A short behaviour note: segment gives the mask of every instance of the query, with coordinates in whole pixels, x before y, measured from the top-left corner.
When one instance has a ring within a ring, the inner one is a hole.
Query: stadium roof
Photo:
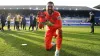
[[[98,5],[93,8],[95,8],[100,9],[100,5]]]
[[[18,5],[14,5],[13,7],[13,5],[5,6],[6,5],[2,6],[4,5],[0,6],[0,9],[4,9],[4,10],[8,9],[12,10],[10,9],[24,9],[37,10],[41,10],[45,9],[46,6],[44,5],[20,5],[22,6]],[[55,6],[55,9],[60,10],[92,10],[94,9],[84,6]]]

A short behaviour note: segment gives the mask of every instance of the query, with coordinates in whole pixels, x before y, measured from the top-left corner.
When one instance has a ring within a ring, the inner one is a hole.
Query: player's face
[[[48,4],[47,6],[47,10],[49,14],[53,14],[52,13],[54,9],[54,5],[52,4]]]
[[[53,10],[54,9],[54,5],[52,4],[48,4],[48,10]]]

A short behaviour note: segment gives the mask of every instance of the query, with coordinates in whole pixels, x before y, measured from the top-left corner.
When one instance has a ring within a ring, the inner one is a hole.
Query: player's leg
[[[62,40],[62,31],[63,30],[59,29],[57,31],[56,43],[56,47],[55,56],[59,56],[60,48],[61,50]]]
[[[16,20],[15,26],[18,31],[18,22]]]
[[[8,21],[8,30],[10,30],[10,21]]]
[[[7,21],[7,26],[9,30],[9,21]]]
[[[18,30],[20,30],[19,27],[19,21],[18,24]]]
[[[0,29],[1,31],[1,27],[2,27],[0,22]]]
[[[30,23],[29,29],[30,31],[31,25]]]
[[[91,33],[94,33],[94,23],[91,23]]]
[[[23,25],[21,21],[21,30]]]
[[[1,28],[3,32],[4,30],[4,28],[5,24],[6,23],[2,22],[2,27]]]
[[[25,31],[26,29],[26,22],[25,24]]]
[[[51,43],[53,34],[52,33],[50,30],[48,30],[45,35],[45,47],[48,52],[52,47],[52,44]]]
[[[24,23],[22,25],[24,31],[25,26]]]
[[[17,28],[16,26],[17,30],[21,30],[19,28],[19,22],[18,21],[16,22]]]
[[[32,24],[32,31],[34,31],[34,24]]]
[[[36,22],[36,30],[38,30],[38,22]]]
[[[16,23],[14,21],[14,31],[15,29]]]

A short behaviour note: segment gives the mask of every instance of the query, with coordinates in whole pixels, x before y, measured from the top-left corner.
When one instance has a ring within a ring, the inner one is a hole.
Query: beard
[[[49,16],[50,15],[54,12],[52,9],[48,9]]]

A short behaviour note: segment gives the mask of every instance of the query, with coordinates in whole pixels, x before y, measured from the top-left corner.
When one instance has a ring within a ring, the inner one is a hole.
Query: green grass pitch
[[[23,30],[20,31],[12,30],[10,31],[6,30],[4,32],[1,32],[0,30],[0,56],[54,56],[54,54],[55,50],[50,51],[46,51],[44,47],[44,37],[45,31],[43,30],[34,31],[34,32],[26,30],[27,31]],[[90,31],[90,27],[88,26],[83,26],[85,27],[81,26],[80,27],[74,26],[67,26],[62,28],[63,30],[63,38],[62,47],[60,52],[60,56],[100,56],[100,26],[95,26],[95,33],[93,34],[89,33]],[[27,44],[26,46],[22,46],[21,44]],[[55,40],[54,38],[53,41]],[[4,28],[6,29],[6,27]],[[13,27],[11,28],[13,29]]]

